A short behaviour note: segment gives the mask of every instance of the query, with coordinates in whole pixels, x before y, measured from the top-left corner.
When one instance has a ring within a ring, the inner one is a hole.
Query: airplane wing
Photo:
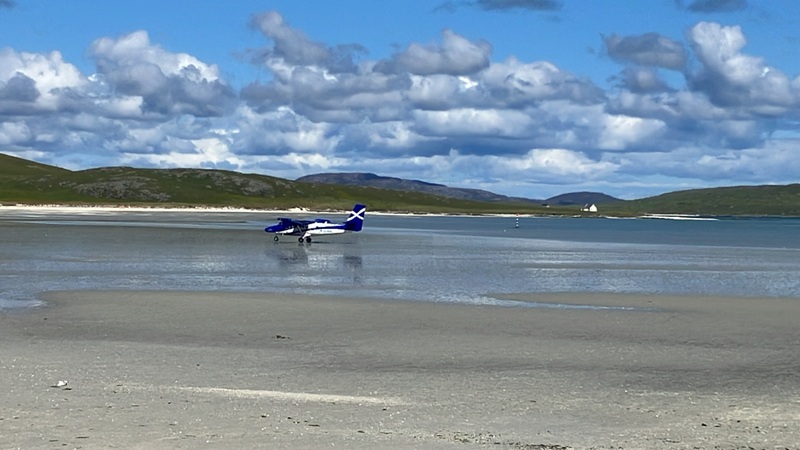
[[[270,233],[293,234],[299,234],[305,232],[308,228],[309,224],[313,223],[312,221],[304,220],[298,220],[290,218],[278,218],[278,223],[265,228],[265,231]]]
[[[278,218],[279,224],[289,227],[307,227],[311,223],[314,221],[306,220],[300,220],[289,218]]]

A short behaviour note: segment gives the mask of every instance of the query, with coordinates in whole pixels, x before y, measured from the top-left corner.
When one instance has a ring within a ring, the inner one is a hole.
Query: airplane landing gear
[[[306,237],[305,239],[306,243],[309,243],[309,245],[312,241],[311,237]]]
[[[280,241],[279,240],[279,238],[276,234],[273,239],[276,242]]]

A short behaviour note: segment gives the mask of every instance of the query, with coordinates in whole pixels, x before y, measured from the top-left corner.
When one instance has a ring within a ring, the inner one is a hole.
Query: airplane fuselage
[[[300,241],[311,242],[311,236],[343,234],[347,232],[357,232],[361,230],[363,223],[366,207],[360,204],[356,204],[348,219],[343,223],[334,223],[327,219],[305,220],[298,220],[287,218],[280,218],[278,223],[265,228],[266,232],[275,234],[275,241],[277,241],[279,235],[290,236],[298,236]]]
[[[293,236],[301,236],[303,237],[317,235],[326,235],[343,234],[347,231],[341,224],[323,223],[312,223],[307,225],[306,229],[295,227],[279,231],[274,231],[275,234]]]

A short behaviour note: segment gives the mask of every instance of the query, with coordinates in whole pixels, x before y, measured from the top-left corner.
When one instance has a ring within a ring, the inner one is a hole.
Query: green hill
[[[113,167],[74,171],[0,154],[0,204],[131,205],[180,207],[195,206],[239,207],[257,209],[281,209],[295,207],[325,210],[349,209],[356,202],[366,203],[374,211],[494,214],[499,213],[584,215],[593,216],[597,214],[579,212],[580,206],[552,206],[548,208],[531,201],[482,201],[462,199],[421,192],[341,184],[308,183],[255,174],[244,174],[230,171],[197,169],[140,169],[125,167]],[[602,203],[600,213],[604,215],[687,214],[726,216],[800,216],[800,184],[779,186],[743,186],[681,191],[637,200]]]
[[[62,188],[59,184],[63,179],[73,173],[68,170],[6,155],[0,153],[0,202],[33,203],[43,203],[60,202],[65,198],[69,198],[69,189]]]
[[[647,198],[604,205],[604,211],[632,214],[654,213],[667,214],[686,214],[724,216],[789,216],[800,217],[800,184],[785,185],[739,186],[678,191]]]
[[[279,209],[295,207],[314,209],[349,209],[356,202],[367,203],[373,211],[464,213],[515,213],[540,214],[550,211],[536,204],[508,202],[483,202],[449,198],[429,194],[356,186],[304,183],[256,174],[244,174],[230,171],[195,169],[138,169],[126,167],[116,167],[71,171],[0,154],[0,203],[87,205],[104,205],[111,204],[179,207],[194,206],[237,207],[260,209]]]

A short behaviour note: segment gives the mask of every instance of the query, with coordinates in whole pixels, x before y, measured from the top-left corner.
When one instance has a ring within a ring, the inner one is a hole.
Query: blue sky
[[[800,163],[800,2],[789,0],[409,0],[391,2],[352,0],[197,1],[0,0],[0,152],[74,169],[108,166],[220,168],[290,178],[321,172],[368,172],[539,199],[574,191],[597,191],[629,199],[689,188],[798,182]]]

